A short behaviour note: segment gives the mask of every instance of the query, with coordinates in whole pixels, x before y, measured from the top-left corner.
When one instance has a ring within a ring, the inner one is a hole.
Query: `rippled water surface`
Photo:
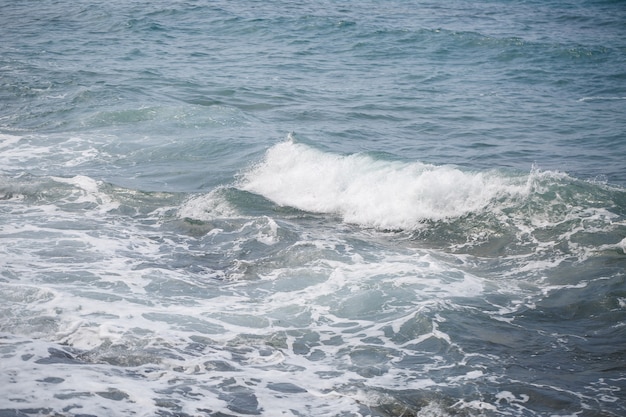
[[[77,2],[42,0],[0,4],[0,356],[1,416],[574,416],[622,416],[626,412],[626,6],[622,1],[282,2],[273,1]]]

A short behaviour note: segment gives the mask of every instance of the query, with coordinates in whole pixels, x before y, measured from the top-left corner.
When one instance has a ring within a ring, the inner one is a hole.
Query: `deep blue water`
[[[623,1],[388,1],[384,2],[156,1],[79,2],[43,0],[0,3],[0,386],[0,416],[123,416],[620,416],[626,414],[626,6]]]

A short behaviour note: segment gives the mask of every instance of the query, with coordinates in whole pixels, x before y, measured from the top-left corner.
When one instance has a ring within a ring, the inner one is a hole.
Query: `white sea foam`
[[[188,218],[203,221],[208,221],[220,218],[228,218],[240,216],[237,210],[227,201],[223,195],[223,188],[218,188],[206,194],[196,195],[189,198],[178,210],[178,216],[182,218]]]
[[[62,409],[70,398],[83,412],[102,416],[108,406],[123,414],[158,413],[163,407],[161,397],[180,407],[179,412],[194,415],[201,408],[233,414],[240,406],[246,412],[293,414],[291,410],[309,406],[308,415],[329,415],[337,412],[366,416],[360,405],[362,396],[352,388],[366,381],[372,387],[422,390],[437,383],[431,379],[386,363],[412,350],[405,339],[394,341],[390,339],[423,320],[424,329],[411,344],[432,339],[448,345],[452,340],[419,312],[443,298],[479,294],[482,286],[469,275],[444,269],[432,257],[410,250],[402,254],[381,254],[381,259],[364,259],[359,250],[337,236],[326,236],[323,231],[301,236],[280,253],[279,267],[268,269],[270,277],[253,284],[212,287],[208,274],[174,267],[161,258],[169,252],[188,251],[195,238],[176,240],[174,236],[151,237],[123,218],[113,217],[101,233],[83,229],[84,213],[55,208],[56,220],[81,225],[76,229],[49,229],[43,221],[8,226],[2,230],[11,236],[17,253],[7,270],[22,281],[36,283],[40,289],[30,285],[7,300],[10,309],[36,295],[36,303],[31,300],[22,333],[8,322],[0,322],[0,329],[27,336],[22,343],[18,353],[8,354],[3,365],[12,372],[0,377],[0,382],[10,385],[5,399],[0,399],[0,409],[13,407],[22,400],[31,407]],[[235,235],[234,239],[217,248],[226,256],[253,241],[269,248],[280,243],[281,224],[268,217],[253,219],[236,217],[233,230],[208,232],[206,242]],[[71,201],[103,202],[101,184],[86,177],[55,178],[55,183],[77,187]],[[37,239],[38,233],[54,233],[60,240],[72,243],[68,250],[80,249],[76,260],[66,261],[49,256]],[[50,351],[71,347],[68,358],[49,359]],[[207,199],[183,203],[183,208],[205,207]],[[86,210],[88,217],[99,218],[99,205]],[[41,383],[42,375],[56,377],[59,383]],[[40,329],[32,328],[38,318],[45,318]],[[184,348],[195,339],[197,348]],[[215,194],[207,201],[223,201]],[[379,403],[370,399],[368,405],[374,407]],[[246,409],[245,398],[253,403]],[[381,339],[376,345],[368,339]]]
[[[84,413],[103,415],[109,407],[119,414],[159,414],[165,409],[196,416],[203,408],[226,414],[294,415],[368,415],[368,409],[391,403],[399,410],[404,406],[397,398],[382,393],[411,391],[416,395],[445,387],[479,384],[493,376],[476,355],[471,359],[449,329],[452,324],[437,312],[455,310],[459,299],[479,300],[487,293],[503,290],[501,285],[463,269],[462,258],[400,244],[387,233],[356,228],[347,235],[336,229],[308,229],[266,216],[241,216],[220,191],[185,201],[176,217],[204,219],[225,226],[208,230],[205,235],[182,236],[164,229],[144,228],[133,219],[100,211],[110,203],[101,183],[87,177],[54,178],[55,184],[71,191],[64,201],[89,203],[86,209],[49,208],[65,228],[55,229],[46,224],[45,211],[32,210],[27,222],[3,226],[2,232],[13,240],[12,248],[0,248],[0,253],[11,259],[5,276],[24,285],[5,284],[15,289],[4,298],[9,309],[28,304],[28,315],[16,326],[2,320],[0,330],[14,334],[1,347],[4,353],[0,383],[8,386],[6,399],[0,398],[0,409],[13,408],[23,400],[31,407],[62,409],[71,401]],[[414,405],[406,410],[417,415],[446,415],[451,410],[496,412],[503,408],[520,407],[521,402],[504,393],[494,403],[475,399],[439,407],[436,397],[419,409]],[[203,259],[213,250],[220,265],[228,260],[248,266],[224,265],[234,279],[213,284],[213,265]],[[50,349],[68,349],[69,359],[51,357]],[[54,240],[66,244],[49,249],[52,238],[38,239],[38,233],[54,234]],[[170,254],[192,257],[191,267]],[[63,381],[58,383],[42,382],[48,375]],[[250,246],[262,254],[250,259]],[[17,211],[22,202],[11,202]],[[66,262],[65,253],[76,256]],[[16,335],[28,335],[21,342]]]
[[[100,187],[102,186],[102,182],[98,181],[86,176],[80,175],[67,178],[55,177],[51,177],[55,182],[69,184],[75,187],[78,192],[72,198],[73,202],[80,203],[94,203],[98,205],[98,212],[102,214],[119,207],[119,202],[114,201],[107,193],[100,191]]]
[[[177,416],[407,416],[626,415],[622,400],[626,376],[615,359],[624,357],[625,190],[609,190],[608,181],[622,182],[624,92],[616,88],[624,57],[618,2],[589,2],[583,10],[559,7],[558,2],[509,2],[505,8],[455,2],[445,7],[408,7],[402,2],[369,2],[365,8],[330,2],[314,12],[308,2],[290,2],[288,9],[272,2],[193,2],[156,2],[123,8],[104,1],[77,13],[76,2],[60,1],[32,9],[30,2],[3,2],[3,29],[16,35],[3,38],[2,95],[0,153],[0,415]],[[311,146],[292,140],[271,147],[266,141],[289,123],[320,140]],[[596,185],[550,171],[524,172],[532,161],[598,178]],[[570,102],[556,90],[563,73],[580,94]],[[265,158],[246,170],[243,165],[269,145]],[[397,155],[337,154],[356,151],[368,149]],[[571,149],[578,138],[600,138]]]
[[[242,189],[262,195],[278,204],[312,212],[339,214],[346,222],[384,229],[415,229],[425,220],[438,220],[459,217],[472,212],[483,210],[495,199],[505,196],[516,195],[527,191],[526,185],[494,173],[484,172],[466,172],[451,166],[441,166],[374,159],[366,155],[354,155],[344,156],[327,153],[290,140],[278,144],[269,149],[261,162],[245,173],[239,185]]]
[[[15,199],[6,203],[5,210],[25,213],[15,222],[4,224],[0,232],[13,243],[0,249],[2,257],[6,307],[0,330],[12,335],[2,348],[4,353],[20,343],[14,352],[5,354],[0,384],[9,384],[7,399],[0,399],[0,409],[13,407],[23,400],[31,407],[62,409],[70,401],[85,413],[104,414],[108,406],[120,414],[157,414],[168,408],[195,416],[202,408],[227,414],[243,413],[330,415],[336,413],[368,416],[368,409],[391,403],[400,411],[405,404],[387,392],[432,392],[438,388],[477,384],[493,376],[478,355],[466,352],[451,329],[456,324],[442,316],[459,308],[467,298],[503,325],[516,326],[515,312],[560,289],[583,289],[585,285],[540,283],[535,287],[513,279],[492,280],[469,268],[470,258],[414,246],[405,233],[390,233],[327,221],[309,224],[266,210],[263,215],[249,216],[237,190],[222,188],[186,199],[175,213],[160,209],[137,217],[120,207],[121,193],[87,176],[47,178],[29,186],[28,197],[50,184],[52,193],[37,198],[34,205]],[[250,192],[258,171],[267,182],[286,181],[292,193],[275,193],[289,205],[307,210],[341,214],[345,220],[377,228],[408,227],[424,219],[435,220],[493,209],[503,224],[514,222],[520,234],[531,235],[537,230],[560,226],[559,239],[568,240],[577,231],[598,232],[615,217],[602,209],[551,212],[551,202],[541,207],[543,195],[552,192],[544,180],[552,174],[534,172],[520,180],[494,174],[465,173],[455,168],[376,160],[366,156],[337,156],[289,142],[270,149],[269,155],[284,147],[292,164],[283,170],[269,158],[246,174],[238,186]],[[523,404],[504,392],[495,403],[475,399],[441,407],[435,398],[418,410],[414,404],[406,409],[418,415],[446,415],[451,409],[490,412]],[[526,254],[506,259],[514,270],[497,272],[502,276],[546,269],[561,258],[536,259]],[[425,200],[414,194],[400,195],[398,204],[385,201],[414,182],[419,184],[445,184]],[[507,206],[517,204],[508,197],[529,195],[540,203],[537,213],[527,219]],[[336,179],[318,184],[304,170],[314,170],[320,162]],[[296,192],[299,187],[321,193],[320,201],[307,200]],[[551,252],[551,239],[533,237],[539,252]],[[156,217],[175,214],[173,223],[161,228]],[[454,181],[466,184],[471,193],[451,186]],[[357,176],[366,176],[375,187],[369,189]],[[387,221],[376,204],[389,211],[393,218]],[[62,383],[41,382],[49,374]],[[516,295],[508,302],[493,295]],[[411,199],[423,205],[412,212]],[[479,301],[491,295],[493,302]]]
[[[21,136],[12,135],[4,134],[0,134],[0,150],[5,150],[12,147],[19,142],[22,138]]]

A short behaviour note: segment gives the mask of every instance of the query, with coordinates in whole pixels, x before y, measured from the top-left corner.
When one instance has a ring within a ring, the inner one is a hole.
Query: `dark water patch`
[[[54,348],[49,348],[48,352],[50,356],[47,358],[42,358],[35,361],[35,363],[42,364],[65,364],[80,365],[84,363],[80,360],[76,358],[76,356],[69,352],[62,350]]]
[[[58,384],[64,382],[65,380],[64,378],[54,377],[47,377],[43,379],[42,378],[41,382],[53,384]]]
[[[222,360],[210,360],[212,361],[207,361],[203,363],[206,370],[210,372],[212,371],[221,372],[239,372],[243,370],[226,361]]]
[[[42,416],[51,415],[53,412],[53,410],[49,408],[25,408],[23,409],[0,409],[0,417],[23,417]]]
[[[236,413],[248,415],[259,415],[262,411],[259,407],[258,400],[252,388],[242,386],[237,384],[233,378],[227,378],[220,385],[221,391],[218,397],[228,403],[227,408]]]
[[[124,392],[114,388],[110,388],[106,391],[100,392],[96,392],[96,394],[103,398],[115,401],[121,401],[129,398],[128,394]]]
[[[268,388],[275,391],[283,393],[302,393],[307,392],[307,390],[296,385],[291,383],[270,383],[269,385],[268,383]]]
[[[28,417],[28,414],[18,410],[6,409],[2,409],[4,410],[0,410],[0,417]]]
[[[458,407],[458,401],[460,397],[448,396],[442,393],[428,389],[420,390],[402,390],[392,391],[384,390],[370,392],[373,397],[380,396],[378,404],[368,406],[369,410],[374,416],[389,417],[399,417],[410,416],[414,417],[425,416],[453,416],[466,417],[474,415],[474,411]]]

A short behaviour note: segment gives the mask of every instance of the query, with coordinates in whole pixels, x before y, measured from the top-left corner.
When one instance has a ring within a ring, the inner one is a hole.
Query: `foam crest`
[[[366,155],[359,154],[344,156],[327,153],[290,140],[276,145],[269,149],[261,162],[244,174],[240,187],[244,190],[259,194],[278,204],[312,212],[339,214],[346,222],[384,229],[416,229],[422,221],[456,218],[472,212],[483,210],[493,199],[526,192],[526,184],[491,172],[466,172],[451,166],[436,166],[415,162],[411,163],[376,159]]]
[[[178,216],[182,218],[188,218],[203,221],[210,221],[219,218],[227,218],[238,217],[239,213],[227,200],[223,194],[224,188],[219,188],[207,194],[193,196],[183,203],[178,212]]]
[[[9,149],[17,144],[22,138],[21,136],[10,135],[6,134],[0,134],[0,150],[2,150]]]
[[[114,201],[109,195],[101,191],[102,182],[97,181],[89,177],[81,175],[68,178],[56,177],[51,177],[55,182],[59,183],[68,184],[75,188],[76,192],[72,199],[77,203],[92,203],[98,205],[100,213],[106,213],[107,211],[115,209],[119,207],[119,203]]]

